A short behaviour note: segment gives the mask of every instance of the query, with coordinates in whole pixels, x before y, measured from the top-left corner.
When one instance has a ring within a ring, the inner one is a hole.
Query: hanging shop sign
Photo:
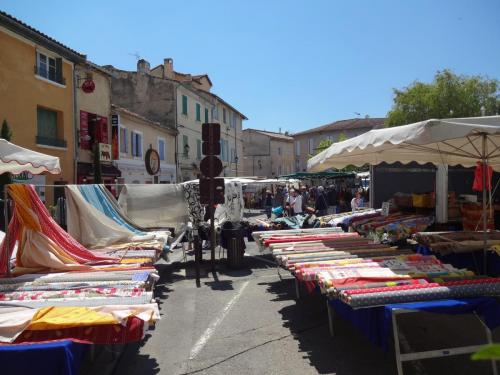
[[[159,155],[157,151],[151,148],[149,149],[148,149],[145,155],[145,164],[147,172],[151,175],[155,175],[159,172],[160,168],[160,159]]]
[[[112,146],[112,154],[113,160],[118,160],[119,158],[119,126],[117,122],[115,125],[114,120],[112,116],[111,138]]]
[[[92,93],[95,89],[95,82],[91,79],[86,79],[83,83],[81,87],[83,92],[88,93]]]
[[[112,149],[110,144],[103,143],[99,143],[99,160],[102,162],[106,162],[110,163],[112,159],[111,157],[111,153]]]

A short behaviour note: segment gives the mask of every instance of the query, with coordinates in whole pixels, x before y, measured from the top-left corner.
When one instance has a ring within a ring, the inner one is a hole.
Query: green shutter
[[[187,115],[188,115],[188,99],[186,95],[182,95],[182,114]]]
[[[209,121],[209,112],[208,108],[205,108],[205,123],[208,123]]]
[[[196,103],[196,121],[201,121],[201,105],[198,103]]]

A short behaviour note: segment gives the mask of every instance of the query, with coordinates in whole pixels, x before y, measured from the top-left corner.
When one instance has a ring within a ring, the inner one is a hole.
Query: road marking
[[[250,281],[246,281],[237,293],[225,306],[223,310],[219,314],[212,322],[195,344],[192,348],[190,354],[189,359],[191,360],[195,358],[199,354],[206,344],[217,328],[234,305],[240,297]]]

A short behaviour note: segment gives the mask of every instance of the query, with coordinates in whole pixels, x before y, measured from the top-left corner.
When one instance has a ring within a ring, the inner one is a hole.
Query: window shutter
[[[205,123],[208,123],[209,121],[209,112],[208,108],[205,108]]]
[[[100,120],[101,133],[101,137],[102,143],[108,144],[109,143],[108,132],[108,120],[106,117],[102,117]]]
[[[143,149],[142,151],[142,136],[139,134],[137,134],[137,139],[138,147],[139,153],[138,151],[138,156],[141,156],[141,158],[143,154],[142,153]]]
[[[61,84],[64,84],[63,80],[62,71],[62,58],[56,58],[56,81]]]
[[[133,131],[131,131],[131,150],[132,156],[136,156],[135,141],[136,143],[135,136],[135,135]]]

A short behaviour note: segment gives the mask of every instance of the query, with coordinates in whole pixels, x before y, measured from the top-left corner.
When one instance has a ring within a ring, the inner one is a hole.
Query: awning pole
[[[486,149],[487,145],[487,135],[483,133],[482,138],[482,174],[483,194],[482,198],[483,200],[482,204],[483,216],[483,274],[487,275],[487,202],[486,204],[487,196],[487,178],[488,170],[486,157],[487,153]]]
[[[10,258],[11,254],[9,252],[10,245],[9,242],[9,222],[8,193],[8,186],[10,185],[4,185],[4,209],[5,231],[5,243],[4,250],[5,248],[6,265],[7,269],[6,270],[6,274],[9,278],[11,276],[10,263]]]

